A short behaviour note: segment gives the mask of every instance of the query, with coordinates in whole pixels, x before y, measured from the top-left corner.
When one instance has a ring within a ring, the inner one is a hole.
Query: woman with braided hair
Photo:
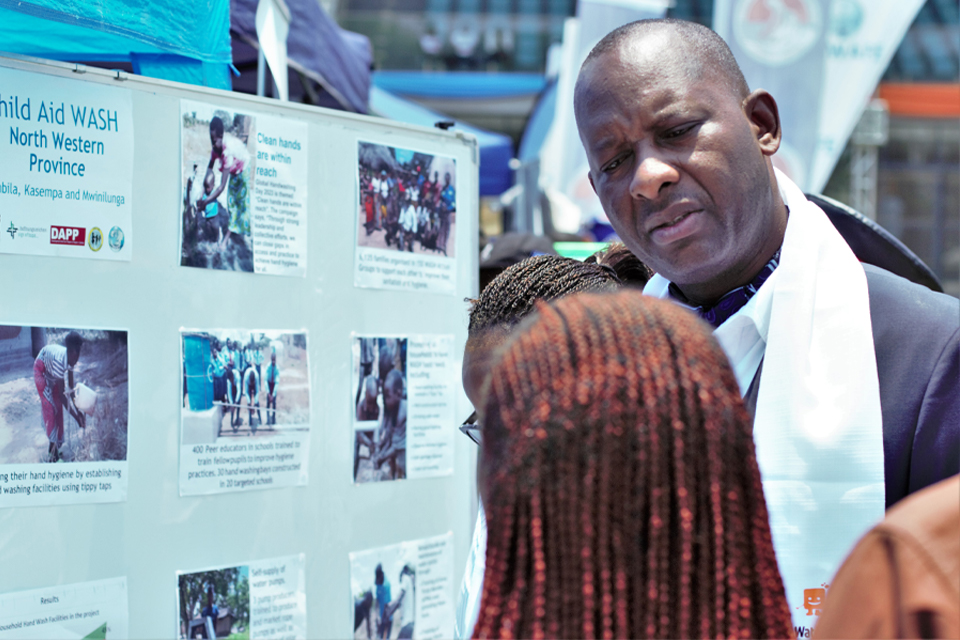
[[[474,407],[482,407],[481,392],[495,353],[524,318],[533,312],[538,301],[551,301],[574,293],[590,291],[612,291],[629,284],[642,287],[650,273],[646,266],[629,252],[625,255],[614,247],[598,254],[583,262],[554,255],[541,255],[526,259],[505,269],[484,288],[470,310],[469,333],[464,355],[462,374],[464,390]],[[457,604],[455,634],[457,638],[469,637],[479,609],[479,599],[483,578],[486,531],[483,509],[481,505]],[[473,412],[461,428],[479,443],[480,427]],[[607,264],[607,259],[615,255],[616,268]]]
[[[488,526],[486,567],[480,611],[474,638],[600,637],[653,638],[720,637],[785,638],[794,634],[772,543],[749,419],[727,360],[705,325],[677,306],[627,291],[610,294],[583,294],[538,307],[538,313],[506,346],[491,373],[483,411],[484,437],[480,473]]]

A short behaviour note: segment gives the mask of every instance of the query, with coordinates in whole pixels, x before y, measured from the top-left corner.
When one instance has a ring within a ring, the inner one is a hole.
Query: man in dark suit
[[[714,33],[701,25],[669,19],[633,23],[613,31],[595,47],[582,66],[574,94],[576,120],[589,163],[589,178],[615,231],[631,250],[656,272],[644,293],[675,300],[708,321],[733,365],[748,407],[755,411],[754,432],[775,541],[791,608],[802,611],[803,592],[828,581],[848,548],[883,514],[883,509],[914,491],[960,471],[960,302],[872,266],[862,266],[823,212],[771,163],[782,139],[776,100],[763,89],[750,91],[727,45]]]

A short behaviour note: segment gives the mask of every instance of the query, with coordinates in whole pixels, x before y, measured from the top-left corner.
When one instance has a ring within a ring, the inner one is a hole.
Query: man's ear
[[[777,104],[772,96],[766,91],[761,88],[752,92],[743,102],[744,113],[750,122],[763,154],[770,157],[779,149],[782,134]]]
[[[592,172],[588,170],[588,179],[591,186],[595,194],[597,193],[596,187],[592,176]]]

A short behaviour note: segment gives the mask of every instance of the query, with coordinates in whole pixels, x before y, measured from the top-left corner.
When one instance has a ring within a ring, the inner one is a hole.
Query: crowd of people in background
[[[456,190],[450,173],[446,172],[442,178],[436,170],[431,176],[426,168],[419,166],[391,170],[360,167],[360,189],[363,213],[365,217],[364,226],[367,237],[376,231],[385,230],[385,244],[395,246],[397,250],[413,252],[415,242],[419,243],[421,250],[432,251],[447,255],[447,246],[456,208]]]

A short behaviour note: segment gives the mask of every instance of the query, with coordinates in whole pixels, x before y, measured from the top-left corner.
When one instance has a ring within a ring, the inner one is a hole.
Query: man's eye
[[[623,163],[624,159],[623,157],[618,157],[603,167],[602,170],[605,174],[611,172],[615,170]]]
[[[687,124],[670,130],[666,132],[663,136],[663,138],[668,139],[672,139],[680,137],[689,132],[697,125],[694,124]]]

